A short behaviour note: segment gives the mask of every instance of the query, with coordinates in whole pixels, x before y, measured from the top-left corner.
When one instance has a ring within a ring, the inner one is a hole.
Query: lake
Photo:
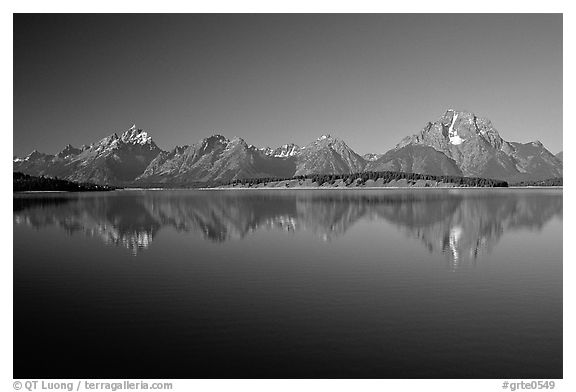
[[[562,190],[553,189],[408,189],[362,190],[120,191],[104,193],[14,194],[14,378],[475,378],[562,378]]]

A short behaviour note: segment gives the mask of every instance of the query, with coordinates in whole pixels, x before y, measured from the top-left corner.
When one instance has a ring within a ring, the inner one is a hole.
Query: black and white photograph
[[[179,380],[480,380],[491,380],[489,391],[560,390],[566,376],[563,281],[563,110],[563,77],[564,13],[252,13],[12,13],[12,263],[12,378],[6,390],[111,390],[114,386],[97,380],[117,380],[116,390],[195,390],[177,386]]]

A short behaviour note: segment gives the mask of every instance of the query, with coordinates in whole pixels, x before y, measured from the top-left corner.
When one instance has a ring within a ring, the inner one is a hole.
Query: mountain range
[[[226,182],[236,179],[260,177],[287,177],[310,174],[341,174],[368,171],[398,171],[425,174],[491,178],[509,181],[538,180],[562,176],[563,154],[554,155],[538,141],[524,143],[510,142],[503,139],[490,120],[478,117],[473,113],[449,109],[436,121],[427,123],[421,131],[400,141],[394,148],[384,153],[374,153],[361,156],[351,149],[344,141],[326,134],[303,147],[291,143],[275,148],[258,148],[237,137],[229,139],[221,135],[215,135],[201,140],[197,144],[178,146],[170,151],[164,151],[158,147],[146,131],[133,126],[119,135],[115,133],[94,143],[77,148],[69,144],[61,151],[54,155],[34,151],[25,157],[14,157],[13,170],[36,176],[50,176],[75,181],[128,186],[187,186],[203,183]]]

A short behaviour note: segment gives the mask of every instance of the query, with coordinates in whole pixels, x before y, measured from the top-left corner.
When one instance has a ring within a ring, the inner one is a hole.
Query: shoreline
[[[222,187],[206,188],[184,188],[180,190],[192,189],[205,191],[216,190],[228,191],[241,190],[276,190],[280,191],[299,190],[387,190],[385,189],[394,190],[412,189],[431,190],[458,190],[463,189],[480,190],[525,189],[563,189],[563,186],[526,186],[524,187],[518,186],[512,187],[292,187],[288,188],[276,187],[255,187],[251,188],[247,187],[227,188]],[[171,189],[175,191],[180,189]]]
[[[39,193],[76,193],[78,192],[66,191],[13,191],[13,194],[22,194]]]
[[[547,189],[562,190],[564,186],[513,186],[511,187],[292,187],[288,188],[276,187],[239,187],[235,188],[215,187],[187,188],[124,188],[111,191],[100,191],[105,193],[124,191],[264,191],[268,190],[281,191],[304,190],[320,191],[327,190],[341,191],[360,190],[426,190],[430,191],[445,190],[463,190],[467,189],[472,190],[523,190],[528,189],[545,190]],[[55,193],[92,193],[95,191],[17,191],[12,194],[32,194]]]

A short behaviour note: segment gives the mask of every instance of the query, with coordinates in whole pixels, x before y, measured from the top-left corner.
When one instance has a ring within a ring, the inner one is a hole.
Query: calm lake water
[[[358,378],[562,378],[562,190],[389,190],[123,191],[106,193],[14,195],[14,378]]]

